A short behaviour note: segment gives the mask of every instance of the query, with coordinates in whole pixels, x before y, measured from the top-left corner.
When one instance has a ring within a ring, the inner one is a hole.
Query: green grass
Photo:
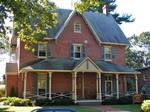
[[[0,112],[12,112],[10,111],[19,112],[29,112],[35,109],[40,108],[45,108],[43,107],[26,107],[28,106],[20,107],[11,106],[8,108],[0,109]],[[78,112],[97,112],[97,110],[93,108],[85,106],[64,106],[66,107],[62,106],[53,106],[51,107],[44,107],[47,108],[69,108],[74,110]]]
[[[133,112],[140,112],[141,106],[140,104],[132,104],[128,105],[110,105],[114,108],[118,108],[122,110],[127,110]]]

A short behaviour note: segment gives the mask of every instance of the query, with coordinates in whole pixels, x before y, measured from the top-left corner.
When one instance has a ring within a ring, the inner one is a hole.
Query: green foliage
[[[117,6],[116,3],[115,5],[116,0],[81,0],[81,2],[75,4],[75,8],[78,12],[83,13],[85,11],[89,11],[98,12],[102,13],[102,7],[105,5],[109,6],[108,7],[108,12],[111,13],[114,18],[118,24],[122,24],[122,22],[133,22],[134,20],[132,17],[131,19],[132,15],[126,14],[120,15],[120,14],[115,12],[114,14],[114,12]]]
[[[53,3],[50,2],[50,0],[1,0],[0,3],[0,9],[1,7],[0,14],[0,33],[6,35],[6,31],[7,29],[5,26],[5,19],[10,18],[10,20],[14,22],[14,34],[18,36],[25,44],[25,49],[29,50],[33,50],[32,47],[32,46],[42,39],[47,36],[47,30],[53,27],[57,24],[57,14],[55,13],[56,7]],[[11,13],[9,16],[8,13]]]
[[[16,97],[8,97],[8,98],[4,100],[4,105],[18,106],[30,106],[31,104],[31,100],[29,99],[24,99]]]
[[[0,102],[2,102],[8,99],[6,98],[8,97],[1,97],[0,100]]]
[[[103,105],[112,105],[125,104],[132,104],[132,96],[123,96],[118,99],[115,97],[108,98],[103,101],[102,102]]]
[[[147,100],[143,101],[143,102],[141,106],[142,111],[145,112],[150,112],[150,100]]]
[[[136,69],[139,68],[143,67],[144,59],[144,52],[142,51],[131,50],[129,47],[127,50],[126,48],[126,52],[127,60],[126,60],[128,67]]]
[[[15,97],[16,95],[15,89],[14,86],[12,86],[10,92],[9,96],[11,97]]]
[[[150,66],[150,32],[145,32],[141,33],[139,36],[133,35],[133,36],[129,38],[129,40],[131,44],[131,48],[127,50],[127,63],[130,67],[135,68],[140,68],[144,66]]]
[[[73,105],[74,103],[72,99],[55,99],[51,100],[47,99],[38,99],[36,100],[34,105],[39,106],[45,106],[58,105]]]

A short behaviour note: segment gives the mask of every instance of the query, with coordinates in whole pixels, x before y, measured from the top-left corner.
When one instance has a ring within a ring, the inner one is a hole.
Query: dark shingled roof
[[[134,70],[127,67],[121,66],[114,64],[103,61],[95,61],[96,65],[100,67],[99,68],[103,71],[110,72],[136,72]]]
[[[57,34],[64,24],[65,22],[68,18],[72,11],[72,10],[63,9],[59,9],[57,10],[58,18],[58,25],[57,23],[56,27],[53,28],[48,31],[48,35],[53,38],[55,38]]]
[[[39,70],[37,69],[44,70],[72,70],[84,60],[84,59],[79,60],[67,59],[47,59],[29,66],[27,66],[34,70]],[[125,67],[114,64],[99,60],[95,61],[94,61],[99,68],[104,72],[123,72],[121,73],[128,72],[135,72],[134,70],[130,69],[127,67]]]
[[[90,25],[95,32],[99,39],[103,42],[115,43],[126,44],[128,45],[129,43],[123,32],[122,32],[120,28],[116,22],[110,14],[108,15],[103,14],[101,13],[85,12],[83,15],[83,16],[88,24]],[[54,28],[52,28],[52,29],[48,31],[49,36],[53,38],[56,38],[57,33],[58,33],[63,26],[65,22],[66,22],[70,15],[72,11],[73,10],[63,9],[59,9],[57,10],[58,16],[58,25]]]

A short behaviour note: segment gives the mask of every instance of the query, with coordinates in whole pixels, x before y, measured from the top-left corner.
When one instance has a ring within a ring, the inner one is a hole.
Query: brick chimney
[[[103,12],[103,14],[106,14],[107,16],[108,12],[108,5],[105,4],[102,8]]]

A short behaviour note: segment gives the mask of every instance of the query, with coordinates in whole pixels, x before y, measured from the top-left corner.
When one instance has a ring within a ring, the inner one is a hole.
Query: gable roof
[[[82,16],[85,21],[88,25],[99,42],[100,41],[101,43],[112,44],[118,44],[129,45],[129,41],[128,40],[118,25],[114,19],[110,14],[108,15],[103,14],[101,13],[85,12]],[[71,19],[71,18],[75,12],[75,11],[70,10],[66,9],[59,9],[57,10],[58,16],[58,23],[55,28],[53,28],[48,31],[49,37],[56,39],[59,37],[63,30],[67,25]]]
[[[127,67],[121,66],[114,64],[110,63],[100,60],[98,60],[94,61],[89,58],[82,59],[78,60],[68,59],[60,59],[50,58],[45,60],[44,60],[40,62],[35,63],[26,67],[22,68],[22,70],[31,70],[36,71],[45,70],[43,71],[50,70],[48,71],[52,70],[57,71],[65,70],[63,71],[68,70],[72,71],[87,60],[90,60],[93,64],[100,72],[105,73],[118,73],[127,74],[140,73],[135,71],[134,70]]]

